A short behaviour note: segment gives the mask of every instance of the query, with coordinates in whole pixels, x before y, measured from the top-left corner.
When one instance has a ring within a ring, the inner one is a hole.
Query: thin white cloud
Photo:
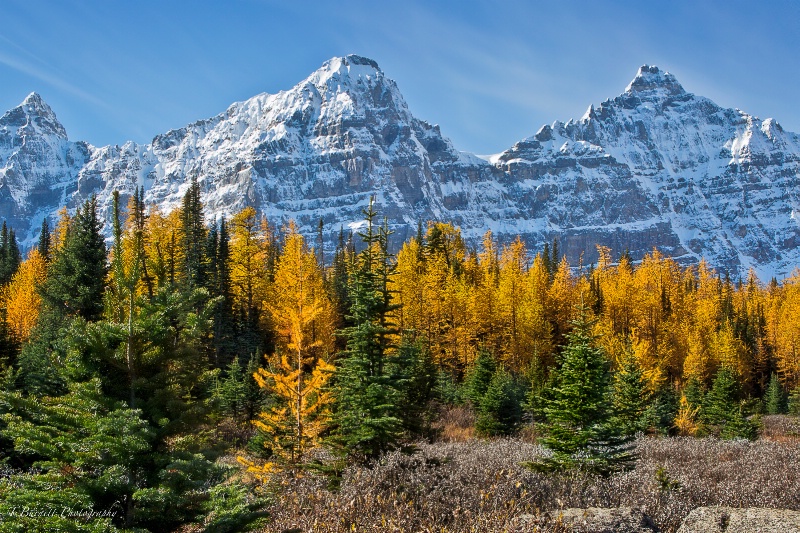
[[[13,54],[6,51],[0,50],[0,63],[12,69],[42,81],[54,87],[69,93],[88,102],[105,108],[109,108],[108,104],[94,95],[68,82],[64,79],[54,73],[56,70],[48,66],[42,61],[34,55],[20,47],[4,36],[0,36],[1,40],[15,49],[19,53]],[[42,67],[34,65],[32,61],[27,60],[19,55],[24,54],[34,61],[43,65]]]

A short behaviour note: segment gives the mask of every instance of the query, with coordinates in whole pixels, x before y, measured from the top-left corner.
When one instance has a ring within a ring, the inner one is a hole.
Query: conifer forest
[[[765,494],[777,506],[796,508],[800,388],[800,271],[786,280],[734,279],[704,263],[684,266],[654,250],[640,261],[600,246],[596,265],[567,264],[557,239],[533,250],[520,240],[499,244],[489,231],[479,247],[468,246],[457,228],[446,222],[421,223],[417,235],[392,252],[388,225],[370,204],[358,233],[342,233],[334,247],[302,236],[293,223],[277,226],[248,207],[228,219],[207,220],[196,181],[172,213],[145,204],[140,190],[124,203],[115,195],[112,229],[104,231],[94,200],[42,228],[37,247],[21,251],[12,227],[2,226],[0,254],[0,531],[512,531],[513,516],[566,506],[632,503],[647,509],[665,532],[674,530],[688,510],[702,504],[748,504]],[[739,478],[771,470],[771,482]],[[717,467],[704,481],[691,476]]]

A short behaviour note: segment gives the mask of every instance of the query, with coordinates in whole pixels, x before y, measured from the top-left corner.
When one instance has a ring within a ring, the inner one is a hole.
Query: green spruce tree
[[[216,245],[214,249],[213,285],[211,289],[211,294],[217,301],[214,312],[213,341],[215,366],[228,366],[238,351],[239,343],[235,337],[235,323],[233,314],[233,296],[231,286],[230,257],[228,225],[226,219],[222,216],[216,236]],[[248,348],[247,343],[241,343],[243,348]]]
[[[84,203],[70,223],[64,243],[52,259],[47,278],[40,288],[45,313],[53,312],[60,316],[79,317],[90,321],[99,319],[103,311],[103,295],[105,288],[107,270],[105,241],[101,232],[101,223],[97,215],[97,201],[94,197]]]
[[[627,350],[618,371],[614,374],[612,386],[612,402],[614,410],[613,423],[617,425],[625,435],[634,435],[647,429],[647,420],[645,415],[650,403],[650,395],[645,383],[642,371],[631,350]]]
[[[478,404],[476,423],[475,427],[478,435],[490,437],[515,434],[522,422],[522,400],[524,396],[524,390],[506,370],[500,367],[493,375],[485,393]]]
[[[683,393],[690,407],[695,408],[700,408],[704,402],[705,394],[701,382],[696,376],[692,376],[686,383],[683,390]]]
[[[680,397],[672,383],[667,382],[661,385],[653,395],[651,401],[645,414],[646,426],[653,429],[657,433],[663,435],[667,435],[674,431],[674,420],[678,413]]]
[[[540,356],[535,352],[529,366],[525,374],[527,385],[527,390],[525,399],[522,406],[524,410],[530,414],[536,422],[544,422],[542,396],[547,383],[547,376],[546,369]]]
[[[794,415],[800,415],[800,384],[790,393],[788,400],[788,413]]]
[[[740,399],[740,386],[733,371],[723,366],[718,370],[711,388],[705,396],[700,411],[700,420],[707,429],[723,438],[743,438],[754,440],[758,435],[757,425],[745,416]]]
[[[787,399],[776,373],[772,373],[765,395],[764,401],[766,413],[770,415],[781,414],[787,412]]]
[[[231,418],[236,422],[243,422],[246,413],[245,408],[245,403],[247,392],[247,387],[245,370],[236,356],[227,368],[226,375],[219,381],[217,393],[219,406],[222,414]]]
[[[468,374],[464,385],[466,396],[476,410],[480,405],[482,400],[488,389],[492,379],[497,369],[497,365],[493,356],[489,350],[482,346],[478,349],[478,354],[473,367]]]
[[[0,232],[0,286],[7,284],[16,272],[21,262],[21,255],[14,231],[13,229],[8,228],[4,220]]]
[[[395,446],[403,431],[403,421],[398,409],[404,385],[391,376],[387,362],[388,339],[393,330],[387,319],[390,309],[387,282],[391,274],[389,262],[387,233],[383,227],[376,232],[373,220],[376,215],[371,203],[366,213],[366,231],[361,235],[366,248],[359,254],[349,282],[351,304],[349,316],[353,325],[342,331],[347,347],[339,356],[339,364],[335,375],[333,388],[334,398],[333,414],[334,430],[331,441],[341,452],[361,460],[372,460]]]
[[[14,442],[14,462],[22,467],[0,481],[0,512],[5,516],[14,516],[15,531],[114,531],[132,526],[135,521],[134,495],[139,489],[141,467],[147,463],[154,433],[140,413],[110,399],[103,394],[100,382],[96,380],[70,385],[70,393],[62,396],[40,398],[13,393],[0,393],[8,412],[1,417],[6,426],[2,435]],[[70,516],[69,511],[93,511],[103,514],[97,517]],[[29,513],[13,512],[28,507]]]
[[[601,350],[594,346],[588,308],[580,306],[578,319],[573,322],[573,329],[567,338],[568,342],[561,355],[558,367],[553,370],[543,396],[545,423],[542,428],[546,436],[540,439],[541,444],[553,452],[551,456],[529,465],[535,469],[545,471],[563,471],[575,469],[606,475],[630,466],[634,458],[629,445],[629,441],[613,423],[614,410],[610,400],[610,376],[607,362]]]
[[[181,211],[181,227],[180,244],[183,251],[183,270],[184,282],[191,288],[207,287],[208,279],[208,256],[207,252],[208,240],[208,231],[205,225],[200,187],[196,179],[193,179],[188,190],[183,196]]]
[[[431,354],[426,342],[421,339],[413,339],[406,333],[397,349],[397,353],[390,361],[391,368],[390,373],[394,382],[403,385],[400,389],[401,394],[398,404],[398,412],[401,419],[403,428],[407,434],[414,436],[421,436],[429,432],[432,419],[431,402],[436,396],[437,370]]]
[[[49,226],[48,219],[45,217],[42,222],[42,226],[40,232],[40,236],[37,245],[39,253],[45,261],[49,261],[50,257],[50,251],[52,243],[52,238]]]

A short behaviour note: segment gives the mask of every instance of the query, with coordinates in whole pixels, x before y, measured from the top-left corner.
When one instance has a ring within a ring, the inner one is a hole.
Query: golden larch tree
[[[331,399],[323,389],[334,368],[325,360],[333,344],[332,317],[332,305],[324,289],[322,273],[314,253],[305,246],[303,239],[292,221],[288,228],[282,253],[278,260],[272,294],[267,306],[278,333],[277,353],[280,358],[273,370],[260,369],[253,375],[261,387],[269,388],[278,399],[278,403],[268,411],[261,413],[254,423],[272,439],[273,452],[280,461],[292,466],[301,464],[307,451],[317,445],[320,433],[326,426],[328,416],[327,409]]]
[[[233,216],[230,222],[230,268],[231,290],[233,297],[233,308],[249,323],[257,324],[262,320],[263,303],[267,300],[270,282],[269,278],[268,263],[271,251],[271,237],[268,226],[258,219],[255,209],[247,207]]]
[[[41,304],[41,299],[36,288],[43,282],[46,276],[46,262],[37,249],[33,248],[12,278],[9,284],[4,287],[0,293],[0,306],[6,308],[6,320],[10,331],[17,342],[23,343],[27,341],[38,318]]]

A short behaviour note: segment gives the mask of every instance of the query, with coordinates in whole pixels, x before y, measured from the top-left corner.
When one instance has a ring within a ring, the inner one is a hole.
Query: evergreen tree
[[[14,274],[17,270],[21,262],[21,255],[15,235],[14,230],[8,228],[4,220],[0,232],[0,286],[4,285],[10,282]]]
[[[683,395],[686,399],[690,407],[695,408],[700,408],[703,404],[705,395],[700,380],[695,376],[691,376],[685,385],[683,391]]]
[[[55,313],[45,311],[39,316],[28,341],[22,347],[19,354],[14,386],[17,389],[33,396],[57,396],[65,393],[67,384],[63,375],[63,368],[59,362],[66,358],[67,347],[64,342],[63,332],[69,328],[64,319]]]
[[[255,378],[256,373],[258,373],[260,367],[258,358],[254,355],[249,358],[247,363],[244,375],[244,393],[242,399],[242,406],[245,420],[253,420],[262,409],[269,399],[269,395],[266,390],[259,385]]]
[[[615,413],[613,417],[614,423],[620,427],[624,435],[633,435],[647,428],[647,421],[645,417],[650,401],[650,395],[645,385],[643,374],[631,350],[627,350],[620,368],[615,374],[613,380],[612,401]]]
[[[268,397],[268,391],[260,386],[254,376],[263,373],[263,369],[259,372],[258,360],[255,356],[242,361],[237,355],[230,363],[222,376],[217,379],[217,383],[214,393],[214,402],[217,407],[217,414],[230,418],[237,424],[249,424],[261,412]]]
[[[212,296],[216,296],[217,282],[217,250],[219,243],[218,225],[215,219],[206,231],[205,258],[206,278],[204,286],[209,289]]]
[[[766,392],[764,400],[766,413],[772,415],[785,413],[787,408],[786,401],[786,396],[776,374],[772,373]]]
[[[469,373],[465,381],[465,386],[466,398],[472,403],[473,407],[477,409],[480,405],[482,399],[488,389],[497,368],[496,362],[490,351],[484,347],[480,347],[473,368]]]
[[[665,383],[657,389],[653,396],[645,415],[646,426],[653,429],[658,433],[664,435],[668,434],[673,430],[674,422],[679,410],[679,397],[675,389],[671,383]]]
[[[91,382],[101,392],[103,400],[127,417],[134,415],[144,421],[150,436],[146,450],[134,460],[134,473],[127,476],[115,457],[112,470],[136,488],[123,499],[127,525],[154,530],[173,530],[179,525],[200,519],[208,510],[207,503],[215,486],[229,478],[230,468],[214,464],[215,454],[199,431],[208,421],[213,374],[204,362],[203,341],[211,327],[212,307],[205,290],[178,292],[167,286],[160,288],[152,300],[140,296],[135,302],[131,331],[125,321],[103,320],[88,323],[80,318],[72,319],[68,328],[62,328],[56,358],[63,361],[60,376],[71,390]],[[97,509],[105,499],[94,493],[89,495]],[[86,410],[102,419],[103,410],[88,406]],[[79,437],[92,431],[74,430]],[[132,397],[137,409],[129,409]],[[69,399],[72,395],[56,397]]]
[[[548,242],[545,242],[542,254],[543,264],[545,269],[551,278],[554,273],[552,268],[552,264],[550,250],[550,246]]]
[[[525,376],[528,382],[528,386],[525,400],[523,404],[523,409],[531,414],[536,421],[543,421],[543,404],[541,400],[547,381],[546,370],[540,356],[535,353],[532,358],[528,369]]]
[[[430,422],[430,402],[436,397],[438,376],[437,369],[426,343],[422,339],[412,340],[411,335],[405,334],[398,348],[397,353],[391,360],[391,367],[389,371],[395,383],[402,384],[401,391],[401,396],[398,402],[398,409],[404,430],[411,435],[423,435],[429,430]]]
[[[600,316],[604,307],[604,297],[599,277],[594,274],[593,266],[591,267],[587,276],[590,284],[589,291],[589,297],[591,304],[592,311],[594,312],[595,316]]]
[[[462,405],[465,401],[465,387],[463,383],[459,383],[449,371],[440,370],[437,374],[436,388],[435,393],[438,399],[445,404],[450,405]]]
[[[221,411],[226,416],[228,416],[236,422],[240,422],[244,420],[245,412],[245,406],[247,391],[247,377],[244,369],[237,356],[231,362],[226,370],[226,374],[219,383],[217,393]]]
[[[140,239],[134,239],[134,245],[127,250],[133,257],[126,257],[126,250],[123,244],[122,228],[120,218],[119,191],[113,191],[113,225],[112,232],[113,240],[111,274],[111,281],[107,297],[107,315],[120,327],[124,327],[127,331],[124,350],[124,357],[128,378],[127,386],[129,407],[136,408],[136,398],[135,383],[137,378],[134,357],[134,318],[137,298],[136,289],[140,279],[140,256],[145,254]]]
[[[208,276],[207,231],[205,224],[199,184],[194,178],[183,198],[180,215],[181,219],[181,227],[180,242],[183,253],[183,262],[182,269],[185,282],[191,288],[207,287]]]
[[[18,343],[12,334],[7,321],[7,312],[5,308],[0,307],[0,369],[9,368],[15,363],[19,347]]]
[[[788,410],[789,414],[800,415],[800,384],[790,393],[788,400]]]
[[[15,459],[28,466],[0,483],[14,490],[0,490],[0,512],[13,517],[16,527],[31,531],[115,531],[117,527],[130,527],[134,521],[134,496],[138,488],[138,472],[151,448],[153,433],[138,411],[128,409],[122,404],[111,401],[103,395],[98,379],[84,383],[71,385],[69,395],[39,398],[3,393],[2,400],[9,410],[2,418],[6,426],[3,435],[13,440]],[[59,511],[67,509],[106,512],[108,517],[91,517],[85,522],[80,518]],[[15,507],[32,509],[30,514],[12,513]],[[115,522],[109,517],[120,517]]]
[[[49,261],[50,257],[51,243],[52,239],[48,221],[46,217],[43,220],[37,247],[40,254],[46,262]]]
[[[706,395],[700,410],[700,419],[704,424],[723,438],[745,438],[753,440],[757,437],[757,426],[743,415],[740,400],[740,386],[736,379],[735,374],[729,369],[723,366],[718,371],[714,380],[712,387]]]
[[[395,382],[389,373],[386,354],[389,336],[393,331],[387,319],[389,311],[386,283],[390,273],[386,231],[383,227],[375,233],[373,221],[376,215],[371,203],[365,214],[367,223],[366,232],[361,235],[366,247],[359,255],[349,281],[349,294],[352,302],[349,315],[353,325],[342,332],[346,340],[346,350],[339,355],[339,366],[335,375],[333,420],[335,427],[332,442],[342,451],[357,458],[369,460],[377,458],[381,453],[393,447],[403,431],[402,420],[398,407],[402,394],[402,385]]]
[[[558,271],[561,261],[559,246],[558,240],[554,236],[552,244],[551,260],[550,271],[554,274]]]
[[[593,345],[594,340],[590,333],[592,324],[588,319],[588,309],[582,305],[579,309],[579,318],[572,323],[573,329],[567,337],[568,343],[561,354],[559,366],[552,371],[548,385],[543,394],[545,422],[543,429],[546,435],[539,441],[553,452],[552,456],[529,465],[535,469],[547,471],[559,471],[575,469],[606,475],[628,466],[634,458],[628,445],[628,441],[612,423],[613,407],[609,399],[610,379],[608,367],[602,351]]]
[[[217,299],[214,314],[213,339],[213,360],[215,366],[220,367],[229,364],[236,350],[236,343],[234,337],[235,326],[233,316],[230,262],[230,255],[228,225],[224,216],[217,227],[213,225],[208,238],[209,275],[210,279],[209,286],[211,296]]]
[[[495,371],[485,393],[481,399],[477,409],[476,430],[479,435],[487,436],[510,435],[516,432],[522,421],[522,408],[521,403],[524,396],[524,390],[512,377],[508,372],[501,368]]]
[[[58,228],[61,233],[59,249],[52,255],[46,279],[38,288],[42,303],[42,308],[29,340],[23,347],[19,355],[15,386],[29,394],[38,395],[58,395],[66,392],[67,382],[64,375],[64,364],[69,353],[69,346],[65,341],[66,334],[73,326],[75,321],[97,320],[102,317],[104,306],[104,294],[107,270],[105,242],[100,231],[101,225],[97,215],[96,198],[87,201],[78,209],[74,218],[63,217],[64,223]]]
[[[344,234],[343,227],[340,231],[338,242],[334,254],[332,269],[332,275],[330,279],[330,290],[332,294],[337,316],[343,319],[342,327],[353,326],[348,317],[351,304],[349,289],[350,282],[349,278],[352,267],[355,261],[355,257],[351,250],[347,245]],[[343,346],[338,347],[343,349]]]
[[[59,250],[52,259],[47,278],[40,291],[45,309],[61,316],[73,316],[95,321],[101,317],[103,309],[103,296],[107,272],[105,243],[101,231],[101,224],[97,215],[97,201],[94,197],[78,209],[68,228],[66,237]]]

